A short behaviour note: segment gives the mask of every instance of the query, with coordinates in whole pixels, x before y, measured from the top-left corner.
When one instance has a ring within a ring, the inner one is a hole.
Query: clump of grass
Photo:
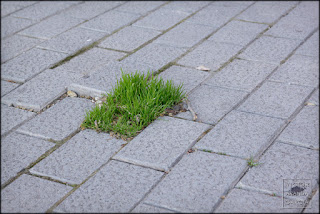
[[[85,119],[81,126],[83,128],[88,128],[95,129],[98,131],[113,132],[118,136],[125,138],[133,137],[136,135],[158,117],[164,113],[166,108],[170,108],[180,102],[185,97],[185,93],[182,90],[182,84],[175,86],[171,80],[164,82],[162,78],[158,78],[154,76],[149,77],[149,72],[146,76],[138,72],[131,74],[126,74],[122,71],[122,76],[110,93],[104,95],[105,101],[101,106],[96,105],[92,110],[86,113]]]
[[[260,163],[253,159],[252,155],[248,160],[247,158],[247,163],[250,168],[252,168],[252,167],[260,165],[262,163]]]

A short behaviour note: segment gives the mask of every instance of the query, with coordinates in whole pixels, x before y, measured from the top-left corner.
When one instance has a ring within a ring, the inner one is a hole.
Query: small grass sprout
[[[127,74],[122,71],[122,76],[110,93],[104,94],[105,101],[101,106],[97,105],[90,111],[86,112],[86,116],[84,121],[81,126],[83,128],[88,128],[95,129],[98,131],[111,132],[118,136],[125,139],[130,138],[135,136],[158,117],[164,113],[166,109],[178,104],[181,100],[185,98],[185,94],[182,89],[182,84],[175,86],[171,80],[164,81],[162,78],[151,76],[149,72],[146,76],[137,71],[134,73]]]
[[[253,159],[252,155],[247,161],[249,167],[252,168],[252,167],[260,165],[260,163]]]

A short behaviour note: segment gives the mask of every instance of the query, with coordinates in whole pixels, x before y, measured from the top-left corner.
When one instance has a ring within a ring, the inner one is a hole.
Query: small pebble
[[[74,92],[70,90],[67,92],[67,95],[70,97],[77,97],[77,94]]]

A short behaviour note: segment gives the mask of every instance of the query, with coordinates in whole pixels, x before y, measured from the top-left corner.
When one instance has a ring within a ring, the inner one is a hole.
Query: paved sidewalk
[[[203,1],[172,2],[158,1],[143,2],[109,1],[92,2],[72,1],[43,2],[37,1],[1,1],[1,212],[67,212],[195,212],[319,212],[319,2],[277,1],[260,2],[248,1],[227,2]],[[165,79],[172,79],[177,84],[183,82],[193,110],[197,113],[198,119],[194,122],[190,111],[182,112],[172,117],[166,116],[159,118],[128,143],[112,137],[108,134],[79,129],[86,112],[95,105],[95,98],[112,89],[121,73],[121,68],[128,72],[153,70]],[[74,91],[78,96],[68,95],[67,91]],[[198,66],[203,66],[211,70],[200,70]]]

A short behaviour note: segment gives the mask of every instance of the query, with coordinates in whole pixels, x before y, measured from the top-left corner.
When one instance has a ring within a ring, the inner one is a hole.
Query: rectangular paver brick
[[[289,13],[294,15],[296,16],[305,17],[307,17],[316,18],[317,21],[319,18],[319,3],[315,1],[303,1],[305,2],[300,2],[300,4],[293,10]]]
[[[211,212],[212,208],[218,201],[223,194],[231,187],[233,182],[239,177],[241,172],[246,167],[246,162],[240,159],[198,151],[188,154],[186,154],[164,179],[156,186],[146,198],[144,201],[146,203],[175,210],[179,212],[189,212],[198,213]]]
[[[161,8],[150,14],[133,24],[133,26],[148,28],[156,30],[163,31],[169,28],[178,23],[185,18],[191,14],[187,12],[177,11]]]
[[[276,141],[275,144],[270,147],[259,160],[260,165],[254,167],[249,170],[240,181],[245,185],[261,189],[270,191],[279,195],[282,196],[283,186],[283,179],[310,179],[313,187],[317,182],[319,178],[319,152],[317,151],[292,145],[281,143]]]
[[[198,116],[198,120],[207,123],[212,124],[216,124],[219,120],[236,106],[247,94],[247,92],[216,87],[206,85],[202,85],[192,92],[188,97],[191,106],[194,111]],[[192,116],[190,111],[185,112],[180,112],[177,116],[185,119],[192,120]]]
[[[59,212],[129,212],[140,199],[159,181],[163,174],[162,172],[117,161],[111,161],[99,171],[96,175],[91,178],[59,205],[54,211]]]
[[[319,58],[319,31],[316,31],[305,43],[296,50],[295,54],[310,56],[314,56]]]
[[[35,115],[35,113],[20,109],[12,107],[10,107],[4,104],[1,104],[1,135],[3,135],[7,133],[12,129],[16,127],[20,124],[29,119],[33,116]]]
[[[7,181],[12,177],[16,176],[16,174],[36,160],[43,154],[48,150],[56,144],[43,140],[14,132],[1,139],[1,184],[3,184]]]
[[[117,6],[122,5],[120,4],[124,2],[114,1],[104,1],[106,2],[100,1],[94,1],[90,2],[85,2],[81,4],[75,6],[65,11],[64,14],[73,17],[86,20],[89,20],[99,15],[116,7]]]
[[[209,73],[207,72],[194,69],[177,66],[172,66],[168,69],[167,69],[160,74],[159,77],[163,78],[164,81],[171,80],[172,80],[175,85],[178,86],[179,84],[183,84],[183,90],[187,93],[189,92],[198,85],[207,77],[209,76]]]
[[[151,65],[158,70],[159,69],[164,66],[173,61],[184,53],[188,49],[184,48],[172,47],[165,45],[153,43],[149,44],[123,60],[120,62],[127,63],[131,63],[146,64]]]
[[[152,10],[153,10],[165,3],[165,1],[128,1],[128,2],[116,8],[115,9],[115,10],[124,12],[133,13],[137,14],[144,15]]]
[[[319,27],[319,22],[317,17],[317,19],[308,17],[299,17],[294,15],[290,13],[290,14],[284,17],[278,22],[269,29],[266,33],[266,35],[269,35],[277,37],[281,37],[293,39],[303,40],[314,30],[318,27]]]
[[[287,209],[283,208],[283,202],[281,197],[276,197],[269,195],[264,194],[240,189],[233,189],[223,201],[220,205],[215,211],[217,213],[291,213],[295,212],[296,213],[300,213],[302,209]]]
[[[136,137],[125,147],[118,153],[114,157],[114,159],[145,166],[164,171],[168,171],[183,153],[185,153],[195,140],[205,131],[211,126],[208,125],[194,122],[170,117],[160,117],[150,125],[141,133]]]
[[[24,35],[43,39],[49,39],[70,29],[83,22],[85,21],[77,18],[70,17],[64,14],[59,14],[53,16],[34,25],[24,30],[19,32],[20,35]]]
[[[190,22],[198,24],[205,25],[217,28],[221,27],[224,24],[232,18],[241,12],[244,8],[238,7],[233,7],[215,6],[215,2],[200,11],[193,16],[186,20]]]
[[[38,47],[50,50],[52,50],[69,54],[71,54],[79,50],[84,47],[89,45],[107,35],[107,33],[103,32],[99,32],[79,27],[76,27],[61,34],[55,37],[40,44]]]
[[[212,2],[208,1],[173,1],[175,2],[171,2],[163,7],[165,9],[177,11],[187,12],[189,13],[193,13],[205,6],[209,5]]]
[[[73,58],[69,61],[59,66],[54,69],[56,72],[67,71],[71,73],[74,73],[83,76],[89,74],[93,72],[101,66],[110,62],[111,61],[115,61],[125,55],[124,53],[108,50],[100,48],[93,48],[89,50],[88,50],[81,54]]]
[[[138,70],[140,72],[147,74],[148,70],[151,72],[156,70],[151,67],[152,66],[141,64],[127,63],[127,64],[119,62],[110,62],[105,64],[98,69],[74,81],[68,88],[68,90],[71,90],[77,93],[78,95],[82,96],[100,97],[107,92],[110,92],[112,88],[116,85],[117,81],[121,78],[121,69],[126,73],[133,73]]]
[[[35,1],[3,1],[1,4],[1,17],[7,16],[8,15],[14,12],[22,9],[29,6],[34,4],[38,2]]]
[[[154,41],[155,43],[164,44],[165,44],[176,47],[186,47],[188,48],[193,46],[201,40],[203,39],[215,30],[216,28],[208,26],[200,25],[188,22],[183,22],[163,35],[158,38]]]
[[[18,84],[13,82],[9,82],[4,80],[1,80],[1,96],[3,96],[10,92],[14,89],[20,85]]]
[[[67,92],[67,86],[82,76],[64,71],[58,72],[54,70],[48,69],[38,75],[32,79],[22,85],[18,88],[12,91],[1,99],[1,102],[10,105],[18,106],[37,111],[41,110],[53,101],[62,95]]]
[[[157,36],[161,33],[160,31],[132,26],[129,26],[124,28],[116,33],[108,37],[102,42],[98,45],[104,48],[108,48],[125,51],[132,51],[150,40]]]
[[[211,41],[206,41],[201,44],[195,49],[183,57],[182,59],[178,60],[178,63],[182,65],[193,67],[195,68],[201,65],[209,68],[214,71],[221,67],[223,64],[227,62],[241,50],[242,46],[232,44],[224,43],[219,43]]]
[[[297,2],[289,2],[291,1],[283,2],[281,3],[269,1],[270,2],[257,2],[246,10],[243,13],[236,17],[237,19],[255,22],[266,23],[273,23],[283,15],[285,15],[293,6],[297,4]]]
[[[1,63],[3,63],[9,60],[26,51],[30,49],[43,41],[44,40],[33,38],[17,35],[15,33],[15,35],[8,37],[2,41],[1,50]]]
[[[320,84],[319,83],[319,60],[317,57],[313,57],[298,55],[292,55],[285,63],[281,65],[269,79],[270,80],[282,82],[295,84],[307,86],[311,87],[315,87]]]
[[[301,111],[291,122],[284,130],[278,138],[279,141],[284,142],[296,144],[301,144],[315,149],[319,149],[319,106],[305,106]]]
[[[196,148],[210,150],[214,152],[226,153],[228,155],[236,156],[244,158],[249,158],[256,155],[260,152],[264,150],[271,142],[270,141],[274,136],[279,128],[284,124],[284,120],[273,118],[241,112],[236,111],[232,111],[221,121],[206,135],[195,145]]]
[[[79,184],[87,178],[92,173],[109,160],[110,157],[121,148],[121,144],[127,143],[125,141],[116,139],[105,133],[98,133],[94,130],[84,130],[77,134],[64,144],[52,154],[33,167],[30,171],[32,173],[53,178],[73,184]]]
[[[254,39],[264,30],[269,26],[261,24],[256,23],[252,23],[234,20],[230,22],[225,26],[220,29],[210,37],[207,39],[210,41],[221,42],[230,43],[238,45],[245,46]]]
[[[250,92],[270,74],[276,67],[276,65],[274,65],[262,62],[258,62],[243,60],[235,59],[229,64],[216,74],[205,82],[203,83],[208,85],[224,87],[234,89],[242,90]]]
[[[21,54],[13,59],[1,65],[1,78],[5,80],[11,80],[16,82],[23,83],[32,78],[36,75],[63,59],[67,56],[67,54],[34,48],[30,50]]]
[[[40,213],[44,213],[59,200],[69,192],[73,187],[68,186],[55,182],[33,176],[24,174],[8,186],[3,190],[1,192],[1,208],[2,212],[7,213],[11,212],[16,213],[21,212]]]
[[[239,106],[238,110],[249,112],[261,114],[263,115],[277,117],[285,119],[289,118],[294,111],[302,104],[304,99],[312,92],[312,88],[308,87],[287,84],[285,83],[271,82],[267,81],[256,91],[252,94],[250,96],[243,104]]]
[[[269,63],[277,64],[277,65],[283,60],[299,45],[300,41],[298,40],[294,40],[282,38],[276,38],[267,36],[263,36],[253,42],[246,50],[239,55],[239,58],[256,61],[263,61]]]
[[[11,16],[6,16],[8,17],[1,18],[1,38],[7,37],[24,29],[30,26],[35,23],[36,23],[35,21],[27,19],[16,18]]]
[[[174,213],[174,212],[167,209],[165,209],[157,207],[151,205],[143,204],[142,203],[140,204],[131,211],[131,213]]]
[[[97,31],[110,33],[124,26],[129,24],[134,21],[140,17],[140,15],[129,13],[112,10],[98,16],[83,24],[82,27],[85,28]]]
[[[52,139],[57,141],[62,140],[76,131],[80,126],[83,121],[86,114],[86,110],[90,110],[93,106],[93,104],[90,100],[78,98],[74,98],[66,97],[61,101],[35,117],[31,120],[26,123],[17,130],[18,132],[37,137],[45,139]]]
[[[48,2],[44,1],[46,2],[40,2],[31,6],[14,13],[12,16],[16,17],[29,19],[38,21],[42,20],[47,17],[62,11],[63,10],[72,6],[73,5],[78,4],[81,2],[73,1],[53,2]]]

